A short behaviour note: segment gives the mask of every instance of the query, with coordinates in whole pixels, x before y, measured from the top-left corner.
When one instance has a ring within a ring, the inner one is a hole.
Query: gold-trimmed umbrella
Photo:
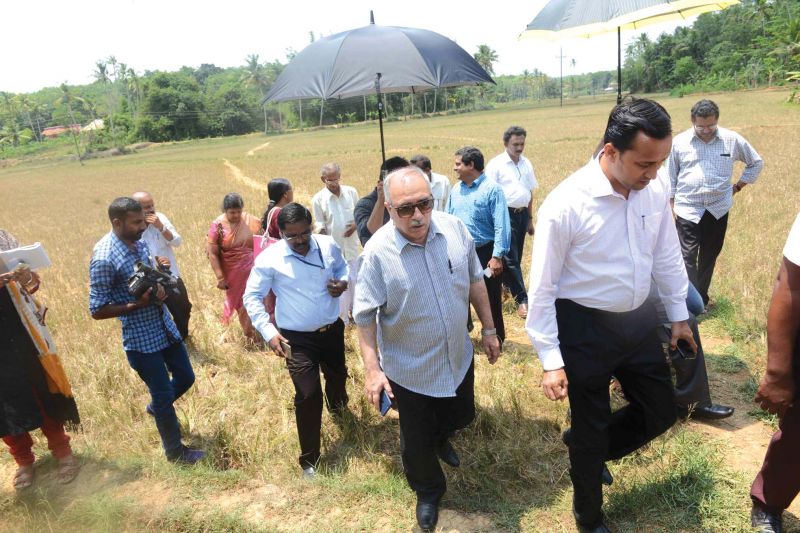
[[[520,35],[518,39],[539,38],[554,39],[568,37],[580,37],[587,38],[616,31],[618,39],[618,90],[617,103],[621,101],[622,96],[621,45],[621,30],[639,29],[647,25],[676,20],[687,19],[708,12],[721,10],[740,3],[741,0],[552,0],[543,7],[532,21]]]

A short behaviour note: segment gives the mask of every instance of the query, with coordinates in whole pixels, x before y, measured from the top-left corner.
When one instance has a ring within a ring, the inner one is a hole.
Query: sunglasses
[[[299,241],[307,241],[310,237],[312,233],[311,230],[309,230],[302,233],[296,235],[292,235],[282,234],[284,239],[288,242]]]
[[[413,204],[406,204],[398,206],[392,206],[400,217],[407,218],[413,216],[417,209],[423,214],[433,210],[434,202],[433,196]]]

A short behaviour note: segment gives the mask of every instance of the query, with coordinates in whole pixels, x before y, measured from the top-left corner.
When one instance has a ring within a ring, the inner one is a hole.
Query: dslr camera
[[[150,296],[151,301],[156,301],[157,285],[162,285],[167,292],[171,292],[179,294],[177,277],[172,276],[168,268],[164,267],[154,268],[138,260],[134,268],[134,273],[128,280],[128,288],[131,295],[138,299],[149,288],[153,289]]]

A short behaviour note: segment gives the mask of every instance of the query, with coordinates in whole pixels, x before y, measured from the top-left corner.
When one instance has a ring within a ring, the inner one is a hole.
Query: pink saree
[[[211,225],[208,235],[208,242],[219,246],[219,259],[228,285],[223,311],[222,322],[227,325],[232,317],[243,307],[243,295],[247,280],[254,263],[253,248],[253,234],[260,229],[260,220],[244,212],[241,216],[241,221],[235,225],[230,224],[224,214],[220,215]]]

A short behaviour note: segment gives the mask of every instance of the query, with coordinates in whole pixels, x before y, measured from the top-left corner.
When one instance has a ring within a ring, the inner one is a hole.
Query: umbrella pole
[[[618,87],[617,104],[619,105],[622,101],[622,80],[621,57],[621,28],[619,25],[617,29],[618,37],[618,73]]]
[[[381,144],[382,166],[386,159],[385,154],[385,146],[384,142],[383,121],[382,122],[383,115],[383,104],[382,97],[380,89],[380,83],[381,73],[376,73],[375,86],[377,96],[380,137]]]

